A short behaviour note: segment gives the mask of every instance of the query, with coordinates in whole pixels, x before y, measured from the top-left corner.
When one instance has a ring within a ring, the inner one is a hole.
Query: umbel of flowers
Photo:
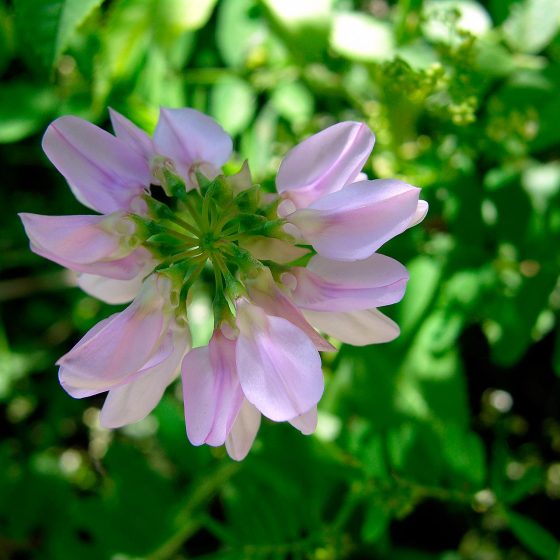
[[[74,116],[61,117],[49,126],[42,142],[46,154],[67,181],[77,199],[98,214],[63,216],[20,215],[34,252],[76,272],[80,287],[91,295],[111,304],[130,302],[127,308],[98,323],[58,362],[60,383],[71,396],[78,398],[108,392],[100,417],[101,425],[112,429],[142,419],[156,406],[166,388],[181,371],[187,436],[193,444],[224,445],[232,459],[245,458],[254,440],[263,415],[276,422],[288,421],[305,435],[315,431],[318,404],[324,387],[319,351],[334,350],[322,333],[349,344],[360,345],[390,341],[400,334],[397,325],[377,309],[402,299],[408,277],[406,267],[376,251],[387,241],[423,219],[428,205],[419,199],[419,189],[398,180],[368,180],[361,170],[374,145],[374,134],[361,122],[340,122],[307,139],[286,154],[276,178],[277,193],[266,192],[253,183],[246,163],[236,175],[225,177],[220,170],[232,154],[232,140],[210,117],[191,109],[162,109],[152,138],[116,111],[110,111],[115,136]],[[192,349],[189,322],[193,285],[209,282],[213,295],[214,332],[207,346]]]

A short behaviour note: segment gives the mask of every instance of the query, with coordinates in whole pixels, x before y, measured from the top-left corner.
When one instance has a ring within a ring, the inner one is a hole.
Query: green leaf
[[[364,542],[371,543],[376,542],[384,533],[389,525],[390,519],[389,513],[378,504],[374,503],[367,508],[366,516],[362,528],[362,537]]]
[[[555,36],[560,23],[560,4],[555,0],[526,0],[522,3],[512,6],[510,15],[503,25],[503,30],[506,41],[511,48],[529,54],[536,54],[545,48]]]
[[[508,511],[507,514],[510,529],[524,545],[529,550],[543,560],[558,560],[560,557],[560,544],[553,535],[534,521],[522,515],[512,511]]]
[[[229,67],[240,67],[245,65],[248,59],[259,47],[264,41],[267,35],[267,30],[262,20],[255,15],[258,10],[257,2],[253,0],[223,0],[219,8],[216,30],[216,40],[218,49],[222,58]]]
[[[77,29],[91,13],[96,8],[100,6],[103,0],[18,0],[14,1],[16,27],[19,33],[22,52],[34,65],[38,65],[40,70],[49,72],[69,45]]]
[[[256,107],[256,98],[254,90],[246,80],[232,76],[220,79],[212,90],[210,98],[210,107],[212,116],[219,122],[230,135],[234,136],[247,129],[255,113]]]
[[[293,125],[307,122],[313,115],[315,104],[313,96],[307,88],[299,82],[288,82],[277,85],[272,94],[271,101],[280,116],[286,119]]]
[[[53,90],[47,87],[25,82],[5,82],[0,90],[0,143],[16,142],[38,131],[50,118],[56,109],[57,99]]]
[[[330,38],[330,44],[333,50],[340,55],[352,60],[368,62],[377,62],[391,59],[394,55],[395,45],[391,27],[387,24],[365,14],[353,13],[340,13],[335,15],[333,28]]]

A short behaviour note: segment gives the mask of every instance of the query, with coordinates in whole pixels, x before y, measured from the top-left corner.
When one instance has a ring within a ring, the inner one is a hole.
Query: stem
[[[183,545],[203,524],[203,518],[201,514],[196,515],[240,468],[239,463],[229,463],[218,468],[209,476],[205,476],[197,483],[192,483],[190,494],[176,516],[174,524],[176,529],[173,535],[150,555],[145,560],[167,560],[173,558]]]

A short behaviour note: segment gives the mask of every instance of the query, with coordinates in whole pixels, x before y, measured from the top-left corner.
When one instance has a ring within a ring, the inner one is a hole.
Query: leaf
[[[313,115],[315,104],[314,97],[306,87],[299,82],[288,82],[279,84],[274,90],[272,94],[271,101],[280,116],[284,118],[294,125],[307,122]]]
[[[48,121],[55,111],[57,103],[56,95],[52,89],[44,86],[38,86],[33,83],[16,81],[18,82],[4,82],[0,91],[0,143],[16,142],[38,131]]]
[[[560,544],[553,535],[534,521],[522,515],[512,511],[508,511],[507,514],[510,529],[524,545],[533,553],[544,560],[558,560],[560,557]]]
[[[103,0],[14,0],[16,28],[19,32],[22,53],[34,64],[38,64],[40,70],[46,73],[50,71],[64,51],[69,45],[77,29],[91,13],[96,8],[100,6]]]
[[[351,13],[340,13],[335,15],[333,27],[330,38],[330,44],[333,50],[338,54],[352,60],[368,62],[377,62],[391,59],[394,54],[395,44],[391,27],[387,24],[365,14]]]
[[[262,19],[254,15],[258,10],[257,2],[253,0],[223,0],[220,5],[216,28],[216,43],[221,56],[228,67],[241,67],[245,65],[252,52],[256,50],[264,41],[267,35],[267,31]]]
[[[314,60],[322,60],[328,46],[328,38],[331,22],[332,0],[307,0],[303,2],[287,2],[283,0],[263,0],[266,7],[266,14],[269,18],[272,26],[282,39],[294,58],[303,66]]]
[[[362,539],[367,543],[374,543],[385,533],[390,521],[390,516],[386,510],[379,506],[379,504],[373,503],[367,509],[366,515],[362,529]]]
[[[543,50],[555,36],[560,23],[560,4],[555,0],[526,0],[522,3],[512,6],[510,15],[503,25],[503,30],[506,41],[511,48],[529,54],[536,54]]]
[[[253,88],[243,79],[231,76],[219,80],[211,92],[210,102],[211,114],[224,128],[230,135],[234,136],[247,129],[254,116],[256,108],[256,97]]]

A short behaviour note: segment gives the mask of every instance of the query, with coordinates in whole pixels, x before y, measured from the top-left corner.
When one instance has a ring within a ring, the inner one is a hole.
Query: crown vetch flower
[[[110,110],[115,136],[75,117],[62,117],[48,127],[43,143],[44,151],[67,180],[77,199],[101,215],[69,216],[20,215],[34,251],[76,272],[82,289],[110,303],[133,302],[124,310],[100,322],[58,361],[61,386],[75,398],[108,392],[100,417],[101,424],[112,429],[142,419],[155,407],[166,388],[181,371],[187,436],[194,445],[224,446],[231,457],[239,461],[250,451],[263,415],[274,422],[289,422],[305,435],[315,431],[318,405],[324,386],[319,351],[335,350],[321,332],[350,344],[361,345],[392,340],[400,333],[397,325],[377,309],[402,299],[409,273],[400,263],[376,252],[385,242],[423,219],[428,205],[419,199],[419,189],[398,180],[368,181],[362,169],[374,145],[374,136],[363,123],[342,122],[312,136],[291,150],[283,161],[276,180],[278,193],[266,193],[253,182],[246,162],[237,175],[225,177],[220,170],[232,153],[232,140],[214,120],[192,109],[163,109],[152,137],[116,111]],[[213,294],[214,332],[207,346],[192,349],[188,321],[193,286]]]

